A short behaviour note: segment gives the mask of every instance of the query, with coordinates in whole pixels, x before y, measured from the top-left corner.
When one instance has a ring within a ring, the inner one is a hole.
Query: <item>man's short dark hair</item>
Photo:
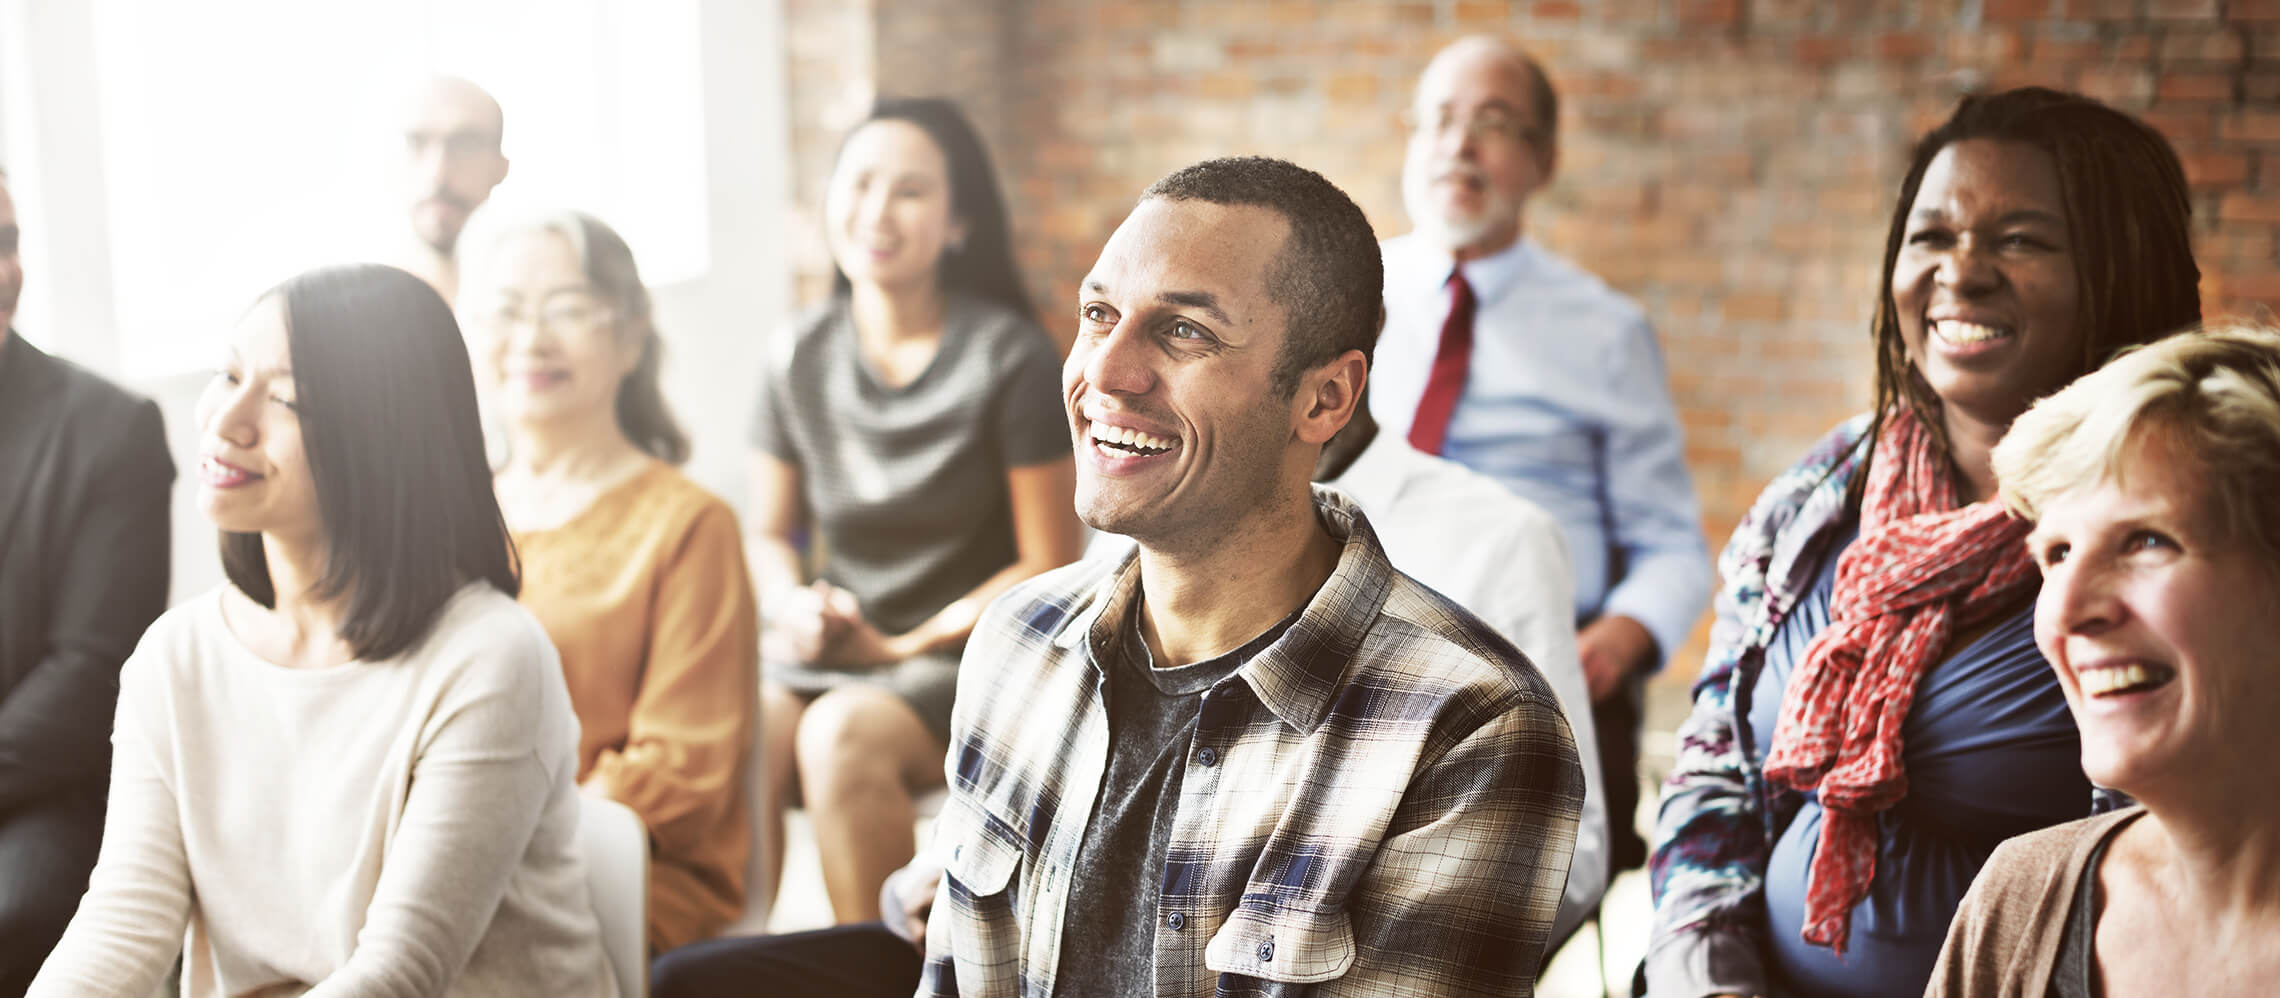
[[[1286,400],[1295,392],[1300,375],[1354,349],[1369,357],[1376,341],[1383,296],[1383,267],[1376,236],[1362,210],[1342,191],[1320,174],[1280,159],[1250,156],[1208,160],[1180,169],[1149,186],[1142,199],[1266,207],[1286,219],[1291,230],[1268,279],[1267,291],[1288,308],[1288,332],[1273,373],[1274,390]]]
[[[387,660],[417,645],[460,587],[482,579],[510,597],[519,591],[519,571],[493,487],[483,440],[469,355],[451,309],[429,285],[406,272],[375,263],[310,270],[262,296],[282,302],[303,442],[325,542],[324,571],[314,588],[321,597],[348,600],[340,635],[361,661]],[[262,606],[276,606],[260,533],[222,533],[221,544],[225,574],[239,590]]]

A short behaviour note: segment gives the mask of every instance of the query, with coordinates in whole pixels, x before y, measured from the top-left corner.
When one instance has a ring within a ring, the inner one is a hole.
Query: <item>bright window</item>
[[[403,149],[394,110],[404,91],[425,72],[463,74],[488,89],[505,108],[510,173],[492,203],[577,207],[600,216],[629,238],[652,286],[700,278],[709,266],[698,0],[208,0],[96,0],[93,13],[97,105],[121,371],[129,379],[168,375],[210,364],[224,332],[255,293],[296,272],[322,263],[392,257],[407,239],[396,167]]]

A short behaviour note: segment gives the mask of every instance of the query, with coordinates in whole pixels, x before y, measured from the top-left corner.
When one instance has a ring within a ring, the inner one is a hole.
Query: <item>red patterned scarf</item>
[[[1955,471],[1922,423],[1903,406],[1885,419],[1865,488],[1859,537],[1839,558],[1828,626],[1814,639],[1787,685],[1765,770],[1769,781],[1816,793],[1826,813],[1810,870],[1802,937],[1808,942],[1845,951],[1851,911],[1869,892],[1878,856],[1877,815],[1903,799],[1909,786],[1902,764],[1901,732],[1920,678],[1947,653],[1952,633],[2014,607],[2012,598],[2038,577],[2023,541],[2030,527],[1990,500],[1958,509]]]

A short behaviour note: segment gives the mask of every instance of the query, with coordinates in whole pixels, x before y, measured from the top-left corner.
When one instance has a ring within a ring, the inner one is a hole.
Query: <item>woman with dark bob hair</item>
[[[915,798],[942,785],[952,700],[963,645],[982,608],[1007,587],[1080,555],[1071,442],[1061,404],[1058,350],[1034,319],[1013,263],[1007,214],[981,141],[954,104],[937,98],[882,99],[844,141],[828,185],[822,220],[837,272],[833,297],[770,342],[752,427],[750,549],[763,615],[763,714],[771,851],[762,864],[771,882],[780,866],[782,813],[794,798],[803,800],[813,820],[827,893],[839,922],[878,919],[880,886],[914,851]]]
[[[2002,839],[2089,814],[2093,799],[2064,697],[2035,646],[2031,613],[2038,580],[2023,543],[2026,528],[1998,503],[1990,451],[2021,411],[2122,350],[2196,322],[2199,310],[2184,174],[2169,143],[2142,122],[2078,95],[2026,88],[1963,99],[1948,120],[1919,141],[1893,211],[1874,322],[1876,408],[1841,425],[1766,489],[1726,546],[1711,646],[1663,796],[1650,872],[1657,904],[1644,972],[1651,995],[1920,995],[1952,916],[1978,869]]]
[[[2080,727],[2083,768],[2097,784],[2125,792],[2142,805],[2021,836],[2002,845],[1982,871],[1952,927],[1929,993],[1936,998],[2271,994],[2280,969],[2280,798],[2272,792],[2269,761],[2280,757],[2280,652],[2280,357],[2280,329],[2236,322],[2177,336],[2123,356],[2024,413],[1993,453],[2004,502],[2034,526],[2028,545],[2043,577],[2036,618],[2037,639]]]
[[[152,626],[122,670],[106,831],[87,895],[30,992],[43,998],[147,997],[181,951],[184,995],[615,995],[577,851],[576,723],[548,637],[518,604],[515,558],[491,488],[468,355],[450,310],[423,281],[391,267],[361,265],[312,270],[261,296],[243,317],[199,406],[199,507],[220,529],[229,585],[171,610]]]

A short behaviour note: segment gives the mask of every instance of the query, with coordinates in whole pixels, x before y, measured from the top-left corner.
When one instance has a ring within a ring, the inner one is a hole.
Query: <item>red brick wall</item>
[[[1282,156],[1320,170],[1353,194],[1385,236],[1407,230],[1398,187],[1402,139],[1395,119],[1429,55],[1465,32],[1506,32],[1544,60],[1563,94],[1562,159],[1555,181],[1531,206],[1530,232],[1644,303],[1662,336],[1712,545],[1719,544],[1759,489],[1825,427],[1866,404],[1870,369],[1866,331],[1884,230],[1911,139],[1940,119],[1962,91],[2034,83],[2082,90],[2146,117],[2175,142],[2192,182],[2205,301],[2211,313],[2280,305],[2280,0],[1607,0],[1165,1],[1005,0],[957,4],[879,0],[866,9],[870,67],[792,59],[795,105],[832,79],[864,78],[893,93],[942,93],[968,101],[988,133],[1012,204],[1024,271],[1057,336],[1078,280],[1147,182],[1194,159],[1247,152]],[[794,137],[803,199],[816,194],[834,142],[804,128]],[[847,8],[814,0],[788,0],[792,43],[845,22]]]
[[[784,249],[794,271],[795,294],[803,304],[820,300],[828,291],[832,267],[820,223],[825,186],[841,134],[864,114],[876,90],[875,15],[872,4],[825,0],[782,0],[785,28],[785,56],[792,184]]]

